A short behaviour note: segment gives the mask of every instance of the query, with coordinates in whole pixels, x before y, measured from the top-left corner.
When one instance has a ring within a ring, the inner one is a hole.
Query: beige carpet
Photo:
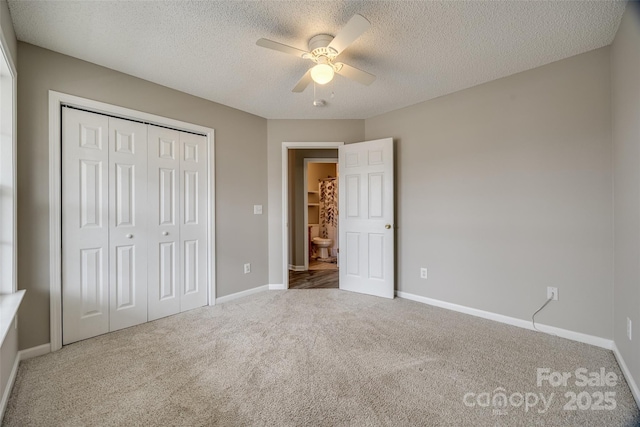
[[[185,426],[337,426],[621,426],[637,424],[639,413],[612,353],[609,351],[401,299],[388,300],[340,291],[339,290],[268,291],[214,307],[208,307],[70,345],[58,352],[22,362],[4,420],[6,426],[180,425]],[[615,373],[619,379],[614,387],[577,387],[573,377],[567,387],[536,386],[536,371],[538,367],[573,373],[577,368]],[[563,410],[566,392],[615,392],[615,410]],[[547,412],[541,414],[542,403],[525,411],[525,405],[494,408],[477,404],[501,391],[500,387],[519,404],[518,393],[555,394]]]

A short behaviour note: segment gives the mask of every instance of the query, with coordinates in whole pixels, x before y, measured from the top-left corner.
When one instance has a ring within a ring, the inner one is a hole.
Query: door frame
[[[339,158],[304,158],[303,163],[303,188],[307,190],[304,193],[303,201],[304,225],[304,229],[308,228],[308,163],[334,164],[338,165]],[[309,237],[308,232],[304,234],[304,271],[309,270]]]
[[[50,341],[51,351],[59,350],[62,346],[62,214],[61,198],[62,178],[61,156],[62,152],[61,106],[67,105],[93,112],[154,125],[162,126],[205,135],[208,149],[208,219],[207,248],[208,252],[207,277],[208,305],[215,305],[216,278],[215,247],[215,147],[214,129],[139,111],[49,90],[49,229],[50,251],[49,261],[50,267]]]
[[[289,289],[289,217],[288,213],[289,205],[289,193],[288,188],[289,182],[288,178],[289,174],[289,165],[288,158],[290,149],[336,149],[344,144],[344,142],[283,142],[282,145],[282,232],[282,244],[283,250],[282,254],[283,278],[283,289]]]

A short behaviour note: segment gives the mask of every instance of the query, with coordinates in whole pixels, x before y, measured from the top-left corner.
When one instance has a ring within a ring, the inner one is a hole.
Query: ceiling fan
[[[292,90],[294,92],[302,92],[313,81],[321,85],[330,82],[336,73],[365,85],[370,85],[376,79],[374,75],[340,62],[335,62],[336,58],[370,27],[370,22],[361,15],[355,14],[335,37],[323,33],[310,38],[308,45],[309,51],[305,51],[263,38],[259,39],[256,43],[259,46],[279,51],[313,61],[316,65],[307,71]]]

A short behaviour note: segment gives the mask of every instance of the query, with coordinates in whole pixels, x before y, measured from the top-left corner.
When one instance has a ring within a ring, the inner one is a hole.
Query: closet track
[[[102,115],[108,117],[129,121],[142,124],[154,126],[167,129],[174,130],[182,132],[206,137],[207,135],[203,133],[194,132],[187,129],[180,128],[167,126],[151,122],[133,119],[129,117],[120,116],[106,113],[99,111],[81,108],[73,105],[67,104],[61,104],[61,108],[68,108],[85,112]]]

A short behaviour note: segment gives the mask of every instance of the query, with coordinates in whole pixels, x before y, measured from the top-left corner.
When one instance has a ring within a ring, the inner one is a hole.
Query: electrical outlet
[[[247,274],[251,272],[251,265],[250,263],[246,263],[245,265],[244,263],[244,274]]]
[[[632,322],[630,318],[627,318],[627,336],[630,341],[632,340]]]
[[[263,213],[263,206],[261,205],[254,205],[254,214],[257,215],[262,215]]]
[[[421,268],[420,271],[420,278],[425,279],[427,279],[427,268]]]
[[[559,299],[558,290],[558,288],[554,287],[547,287],[547,299],[551,298],[556,301]]]

